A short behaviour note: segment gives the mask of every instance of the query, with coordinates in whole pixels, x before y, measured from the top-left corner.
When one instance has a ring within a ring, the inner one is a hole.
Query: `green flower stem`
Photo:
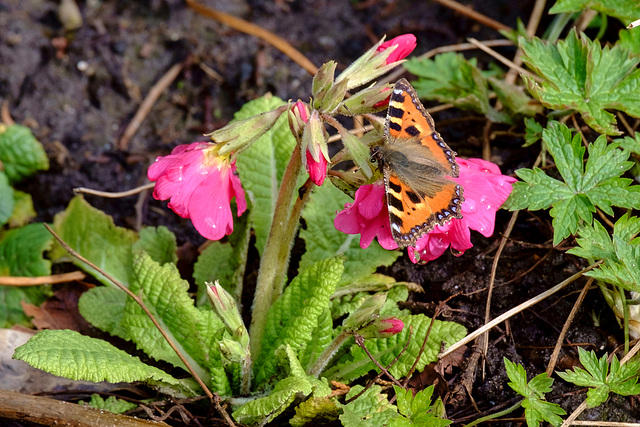
[[[289,223],[292,219],[290,215],[293,200],[296,195],[296,182],[302,166],[300,151],[300,147],[296,146],[284,174],[276,202],[270,232],[266,242],[261,262],[255,291],[250,330],[250,338],[252,359],[256,360],[259,356],[268,311],[274,301],[279,297],[282,287],[280,283],[284,281],[286,269],[288,265],[290,251],[297,227],[291,227]]]
[[[242,395],[246,396],[250,394],[251,390],[251,376],[252,378],[251,365],[252,367],[251,360],[252,360],[250,354],[244,358],[243,358],[241,366],[241,387],[240,391]]]
[[[510,413],[517,409],[521,407],[523,400],[514,405],[502,411],[494,413],[476,420],[470,423],[465,425],[464,427],[472,427],[481,423],[492,420]]]
[[[326,367],[338,350],[339,350],[346,340],[352,336],[351,334],[343,330],[321,354],[316,360],[312,368],[308,371],[308,375],[311,375],[317,378],[320,376]]]

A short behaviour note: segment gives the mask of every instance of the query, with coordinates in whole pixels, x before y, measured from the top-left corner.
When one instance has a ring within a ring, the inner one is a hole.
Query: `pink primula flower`
[[[168,207],[184,218],[190,218],[198,232],[206,238],[212,240],[219,240],[233,231],[233,217],[229,202],[235,197],[239,217],[247,208],[244,191],[239,178],[236,174],[235,162],[231,162],[227,159],[220,157],[211,149],[215,144],[204,142],[196,142],[175,147],[170,155],[158,158],[148,169],[148,178],[156,183],[153,195],[158,200],[170,199]]]
[[[460,207],[464,218],[454,219],[442,226],[435,226],[433,230],[419,239],[414,250],[409,251],[412,261],[429,261],[441,256],[449,246],[460,255],[472,246],[470,239],[470,229],[476,230],[486,237],[492,236],[494,229],[496,212],[511,193],[514,178],[502,175],[497,165],[481,159],[463,159],[457,158],[460,169],[460,177],[452,179],[463,186],[465,200]],[[350,234],[361,233],[360,244],[362,248],[367,248],[376,235],[381,246],[386,249],[394,249],[398,247],[393,239],[389,226],[388,210],[384,200],[384,188],[381,182],[360,187],[356,193],[356,198],[353,204],[347,204],[345,209],[334,219],[334,224],[338,230]],[[359,197],[360,192],[364,193]]]
[[[360,245],[363,249],[368,247],[376,236],[380,245],[384,248],[390,250],[399,248],[392,236],[389,223],[388,210],[385,203],[385,189],[382,180],[373,184],[363,185],[355,192],[355,199],[353,203],[347,203],[344,210],[337,215],[334,221],[334,225],[337,230],[349,234],[360,234]]]
[[[386,65],[396,62],[405,58],[414,50],[417,45],[417,38],[412,34],[405,34],[394,38],[381,44],[377,49],[378,52],[382,52],[392,46],[397,46],[396,48],[389,56],[386,60]]]

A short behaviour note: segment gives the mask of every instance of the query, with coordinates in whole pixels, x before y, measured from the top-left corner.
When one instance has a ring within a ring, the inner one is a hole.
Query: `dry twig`
[[[0,285],[9,286],[30,286],[68,282],[82,280],[86,277],[85,273],[78,271],[66,273],[45,276],[31,277],[22,277],[0,276]]]

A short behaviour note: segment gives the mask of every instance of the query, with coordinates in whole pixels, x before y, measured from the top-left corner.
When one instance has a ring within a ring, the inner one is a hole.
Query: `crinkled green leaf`
[[[289,421],[290,425],[294,427],[302,427],[310,425],[323,425],[328,424],[337,420],[340,413],[335,401],[326,397],[310,397],[295,408],[295,414]]]
[[[106,400],[98,394],[92,394],[89,402],[79,401],[78,400],[78,404],[82,405],[86,405],[97,409],[104,410],[118,414],[124,413],[137,407],[138,405],[132,402],[127,401],[123,399],[116,398],[115,396],[109,396]]]
[[[55,215],[53,230],[72,248],[125,286],[129,284],[132,272],[132,252],[131,245],[138,239],[135,232],[115,225],[112,218],[101,211],[90,206],[82,196],[76,196],[71,201],[66,210]],[[106,277],[76,259],[69,256],[66,251],[57,242],[49,254],[52,260],[68,259],[107,285],[114,286]]]
[[[324,259],[337,255],[344,256],[344,274],[338,286],[346,285],[372,274],[379,266],[389,266],[402,254],[398,251],[390,251],[383,249],[375,240],[367,249],[362,249],[359,244],[359,236],[346,234],[335,229],[334,222],[336,212],[345,208],[344,204],[354,201],[332,185],[327,184],[315,189],[302,215],[306,223],[306,229],[300,229],[300,237],[305,241],[306,249],[300,262],[300,267],[304,268]]]
[[[16,182],[40,170],[47,170],[49,167],[49,162],[45,151],[40,142],[36,140],[29,128],[15,124],[7,127],[0,124],[0,161],[4,166],[4,171],[11,182]]]
[[[163,386],[185,395],[195,396],[194,391],[185,387],[185,383],[157,368],[145,364],[136,357],[118,349],[105,341],[81,335],[77,331],[65,330],[44,330],[35,335],[26,343],[16,349],[13,358],[23,361],[36,368],[74,380],[83,380],[95,382],[105,381],[113,383],[141,381],[155,387]]]
[[[302,352],[315,338],[312,333],[318,328],[321,316],[325,317],[330,303],[329,299],[333,293],[337,284],[343,274],[343,264],[341,258],[335,257],[317,263],[301,271],[286,289],[277,301],[270,308],[267,317],[260,353],[254,363],[255,381],[257,385],[262,385],[275,374],[275,360],[273,356],[275,350],[284,345],[289,345],[297,352]]]
[[[165,226],[157,227],[145,227],[140,230],[139,235],[140,239],[133,244],[133,250],[143,250],[155,261],[161,264],[170,262],[175,264],[178,260],[177,253],[177,245],[175,235]]]
[[[376,284],[369,282],[375,286],[368,292],[359,292],[354,290],[358,288],[351,288],[357,293],[342,293],[342,288],[335,293],[332,298],[332,315],[333,319],[338,319],[356,310],[366,300],[372,296],[370,292],[379,289],[388,289],[386,302],[380,312],[381,315],[390,316],[395,316],[402,313],[397,305],[398,302],[407,300],[409,289],[420,293],[422,289],[412,284],[405,282],[395,282],[393,278],[381,275],[374,275],[389,279],[392,283],[377,282]],[[362,281],[361,285],[366,285]],[[344,295],[339,298],[338,295]]]
[[[579,134],[572,137],[569,129],[563,124],[551,121],[543,133],[543,139],[564,182],[551,177],[539,169],[521,169],[516,172],[523,182],[514,183],[512,192],[506,204],[510,210],[523,209],[536,210],[551,207],[550,214],[553,218],[554,238],[554,245],[576,232],[580,224],[591,224],[596,207],[613,216],[612,206],[628,208],[640,208],[640,186],[630,186],[632,180],[619,177],[632,166],[633,162],[628,161],[630,151],[620,150],[617,142],[607,144],[605,136],[601,136],[588,146],[589,157],[583,168],[584,149]]]
[[[391,420],[390,427],[411,426],[419,426],[442,427],[450,425],[453,422],[445,419],[444,406],[439,398],[432,404],[432,397],[435,386],[430,386],[417,392],[414,397],[412,390],[399,387],[394,384],[394,389],[396,394],[398,411],[402,416]]]
[[[283,114],[271,129],[238,156],[236,165],[242,182],[243,188],[247,191],[252,202],[252,214],[253,226],[256,236],[256,245],[261,255],[269,232],[281,180],[295,146],[295,140],[290,131],[286,114]],[[241,120],[263,112],[274,110],[285,103],[279,98],[271,96],[265,96],[245,104],[235,115],[233,120]]]
[[[626,25],[635,20],[640,16],[640,4],[635,0],[557,0],[549,11],[550,14],[566,13],[571,12],[582,12],[586,9],[590,9],[620,19]]]
[[[14,190],[10,184],[7,175],[2,171],[0,171],[0,226],[4,225],[9,219],[11,217],[14,210],[15,201],[14,197]]]
[[[610,135],[620,134],[614,115],[606,110],[611,109],[621,110],[634,117],[640,117],[640,99],[636,96],[640,87],[640,71],[636,67],[640,59],[630,57],[627,50],[617,46],[602,48],[599,41],[591,41],[583,34],[580,38],[573,29],[566,39],[557,43],[546,43],[537,38],[528,41],[521,38],[520,45],[524,52],[523,60],[537,74],[544,79],[541,83],[523,74],[524,80],[533,96],[542,102],[544,106],[554,110],[573,109],[579,112],[587,124],[598,132]]]
[[[605,402],[611,392],[626,396],[640,394],[640,384],[638,384],[638,372],[640,369],[640,359],[635,358],[622,365],[614,354],[610,365],[607,361],[607,353],[599,359],[593,351],[589,352],[579,347],[579,359],[585,369],[577,367],[571,371],[557,372],[560,377],[566,381],[573,383],[582,387],[593,387],[588,391],[586,403],[589,408],[595,407]]]
[[[389,402],[386,395],[381,393],[382,389],[377,385],[373,385],[356,399],[343,406],[343,413],[339,418],[344,426],[355,427],[375,427],[387,425],[394,419],[398,417],[397,407]],[[349,399],[361,392],[365,388],[360,385],[354,385],[345,397]]]
[[[299,392],[308,396],[312,390],[311,385],[304,377],[287,377],[276,384],[273,390],[268,396],[255,399],[241,406],[232,413],[235,420],[239,423],[253,425],[258,424],[263,425],[272,420],[292,404]]]
[[[143,252],[135,252],[133,266],[134,273],[130,288],[132,292],[143,297],[144,302],[174,343],[176,344],[200,378],[211,386],[213,391],[225,395],[231,392],[230,385],[223,367],[217,342],[222,336],[224,326],[221,320],[210,310],[198,310],[188,293],[189,284],[181,279],[175,265],[168,263],[161,266]],[[129,338],[136,343],[137,347],[155,359],[163,360],[186,370],[184,365],[139,305],[129,298],[125,304],[122,325],[127,329]]]
[[[23,226],[27,224],[37,216],[33,206],[33,201],[31,195],[14,189],[14,202],[13,211],[8,222],[10,228],[13,228]],[[0,205],[2,205],[2,196],[0,196]],[[2,223],[0,217],[0,225]]]
[[[394,377],[399,378],[405,376],[413,365],[417,357],[428,330],[431,319],[421,314],[417,315],[404,314],[397,317],[405,323],[402,332],[387,338],[367,339],[365,344],[371,355],[383,366],[390,364],[403,349],[409,338],[409,329],[413,327],[410,342],[406,350],[389,370]],[[428,341],[416,367],[417,371],[421,371],[429,363],[436,361],[441,348],[441,343],[452,344],[463,338],[467,332],[463,326],[452,322],[445,322],[436,320],[430,332]],[[334,366],[322,374],[332,380],[348,381],[361,377],[373,369],[378,369],[363,349],[354,344],[349,352],[340,359]]]
[[[432,59],[427,58],[423,59],[412,58],[403,64],[409,71],[420,78],[412,83],[421,98],[433,99],[443,103],[451,103],[460,109],[475,111],[485,115],[494,122],[511,123],[511,118],[506,113],[496,111],[489,103],[489,92],[487,80],[476,66],[476,60],[472,59],[468,61],[461,54],[450,52],[437,55]]]
[[[249,222],[250,213],[234,220],[234,231],[228,238],[226,243],[214,241],[202,251],[195,264],[193,276],[198,287],[196,306],[209,305],[205,282],[213,283],[217,280],[223,288],[229,292],[240,306],[243,282],[251,233]]]
[[[327,308],[318,318],[318,324],[312,333],[313,338],[299,354],[299,358],[303,366],[309,368],[323,351],[329,346],[333,339],[333,319],[331,314],[331,310]]]
[[[525,418],[529,427],[535,426],[539,426],[541,422],[545,421],[555,426],[559,426],[563,420],[559,416],[567,414],[559,405],[548,402],[544,399],[544,395],[550,391],[554,380],[550,378],[544,373],[538,375],[528,382],[524,368],[504,358],[505,367],[510,381],[508,385],[525,398],[522,405],[525,410]]]
[[[122,325],[122,321],[127,295],[120,288],[105,286],[98,286],[88,290],[81,295],[78,304],[78,309],[81,315],[90,323],[95,327],[112,335],[120,337],[124,339],[129,339],[127,329]]]

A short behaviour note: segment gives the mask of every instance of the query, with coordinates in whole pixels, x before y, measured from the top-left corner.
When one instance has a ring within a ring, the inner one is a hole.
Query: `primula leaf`
[[[82,196],[76,196],[71,201],[67,209],[54,217],[54,231],[73,249],[95,264],[104,271],[112,276],[122,284],[127,287],[131,278],[132,268],[131,262],[132,256],[131,244],[138,239],[135,232],[115,225],[111,217],[99,210],[90,206]],[[106,285],[114,286],[107,278],[82,262],[72,258],[72,262],[92,275]],[[49,253],[51,260],[70,259],[65,249],[55,242],[53,250]]]
[[[304,268],[324,259],[337,255],[344,256],[344,264],[345,270],[339,286],[347,285],[373,273],[379,266],[389,266],[400,256],[400,252],[384,250],[377,242],[373,242],[367,249],[362,249],[359,244],[359,236],[346,234],[336,230],[333,222],[337,211],[342,210],[345,204],[354,201],[332,185],[327,184],[315,189],[302,215],[306,223],[306,229],[300,229],[300,237],[305,241],[306,249],[300,262],[300,267]]]
[[[10,184],[7,176],[4,172],[0,171],[0,226],[4,225],[9,219],[11,217],[14,210],[15,201],[14,196],[14,190]]]
[[[35,223],[23,227],[6,231],[0,235],[0,276],[25,276],[30,277],[45,276],[51,274],[51,262],[43,258],[43,252],[52,245],[52,236],[45,228],[42,223]],[[49,288],[40,286],[26,287],[0,287],[0,327],[10,327],[15,324],[29,325],[28,319],[24,314],[21,303],[27,303],[35,305],[40,305],[50,293]]]
[[[4,165],[4,171],[11,182],[16,182],[34,173],[39,170],[47,170],[49,167],[49,162],[45,151],[40,142],[36,140],[29,128],[15,124],[7,127],[0,124],[0,163]]]
[[[395,316],[401,313],[396,302],[406,301],[409,289],[418,292],[423,290],[404,282],[395,282],[393,278],[377,274],[370,276],[371,281],[363,281],[357,282],[362,287],[343,287],[336,291],[332,297],[332,318],[337,319],[354,311],[361,306],[362,303],[371,296],[371,292],[382,289],[388,289],[386,302],[380,314],[387,316]],[[367,289],[367,283],[372,285],[370,289]],[[347,289],[356,293],[347,292],[343,292]],[[363,289],[363,291],[357,291],[357,289]],[[379,277],[384,278],[382,281]]]
[[[217,280],[221,286],[231,294],[240,306],[244,275],[251,234],[249,217],[253,214],[248,213],[239,218],[234,218],[234,231],[228,238],[227,242],[212,241],[209,246],[203,250],[194,266],[193,276],[198,287],[196,306],[209,305],[206,287],[206,282],[212,283]]]
[[[261,255],[269,232],[281,180],[296,143],[290,131],[286,114],[283,114],[271,129],[256,141],[237,158],[237,168],[244,188],[250,195],[252,203],[252,216],[256,237],[256,245]],[[239,120],[245,119],[260,113],[273,110],[283,105],[284,101],[279,98],[271,96],[265,96],[246,104],[235,114],[234,119]]]
[[[118,349],[105,341],[84,336],[75,331],[67,330],[44,330],[35,335],[25,344],[16,349],[13,358],[23,361],[34,367],[56,375],[76,380],[83,380],[95,382],[105,381],[113,383],[141,381],[155,387],[163,387],[173,390],[175,395],[187,395],[192,396],[196,394],[193,389],[189,389],[186,382],[177,379],[157,368],[145,364],[136,357]]]
[[[386,366],[391,363],[406,345],[412,327],[411,340],[406,350],[389,370],[394,377],[400,378],[407,374],[413,365],[417,358],[428,330],[431,319],[423,315],[405,315],[396,316],[405,323],[402,332],[387,338],[367,339],[365,345],[371,354],[381,365]],[[441,349],[441,343],[453,344],[465,336],[466,332],[464,326],[451,322],[445,322],[436,320],[429,334],[429,339],[416,367],[419,372],[428,364],[437,360],[437,356]],[[361,377],[373,369],[378,369],[363,349],[354,344],[349,352],[338,361],[335,366],[326,371],[322,374],[331,380],[349,381]]]
[[[398,417],[397,407],[389,402],[386,395],[381,393],[382,389],[379,385],[373,385],[356,399],[343,406],[343,413],[339,418],[344,426],[363,427],[374,427],[388,425],[394,419]],[[365,388],[360,385],[354,385],[345,397],[349,399],[361,392]]]
[[[315,338],[312,333],[318,330],[321,317],[326,317],[329,306],[329,299],[342,275],[343,267],[341,258],[329,258],[303,270],[299,274],[285,290],[281,296],[270,308],[267,317],[260,353],[254,363],[255,382],[259,386],[263,385],[269,378],[275,374],[275,360],[273,356],[276,349],[284,345],[289,345],[297,352],[302,352]]]
[[[601,136],[588,147],[589,157],[583,169],[583,159],[584,151],[579,134],[572,137],[569,129],[563,124],[551,121],[543,133],[543,139],[549,151],[564,182],[551,177],[539,169],[518,169],[517,174],[523,181],[514,183],[512,192],[505,206],[512,210],[523,209],[536,210],[552,207],[550,214],[553,218],[554,238],[553,244],[557,245],[566,237],[575,233],[581,223],[591,224],[593,220],[592,214],[596,207],[611,215],[613,214],[612,206],[628,208],[640,208],[640,186],[630,186],[632,180],[619,177],[634,164],[627,160],[630,153],[626,150],[620,150],[618,142],[607,144],[605,137]]]
[[[165,226],[157,227],[145,227],[141,229],[139,233],[140,239],[133,244],[133,250],[142,250],[148,253],[153,260],[161,264],[168,263],[176,263],[178,258],[177,255],[177,245],[175,235]]]
[[[529,427],[535,426],[539,426],[541,422],[546,421],[554,426],[558,426],[563,422],[559,415],[565,415],[566,413],[559,405],[548,402],[544,399],[544,395],[550,391],[554,380],[543,373],[538,375],[528,382],[524,368],[504,358],[505,367],[510,381],[508,385],[519,394],[525,398],[521,405],[525,410],[525,418]]]
[[[511,118],[506,114],[496,110],[489,104],[489,93],[487,80],[476,66],[475,59],[467,61],[462,54],[448,52],[436,56],[432,59],[422,59],[412,58],[403,64],[409,71],[420,78],[412,83],[421,98],[434,99],[443,103],[451,103],[460,109],[475,111],[485,115],[494,122],[511,123]]]
[[[81,295],[78,304],[78,308],[81,315],[90,323],[97,328],[112,335],[120,337],[124,339],[129,339],[128,330],[121,324],[124,313],[124,309],[127,298],[126,293],[116,287],[98,286],[88,290]]]
[[[82,405],[86,405],[94,408],[120,414],[133,409],[137,407],[138,405],[132,402],[127,401],[122,399],[119,399],[114,396],[110,396],[106,399],[102,398],[99,394],[93,393],[89,402],[79,401],[78,400],[78,404]]]
[[[295,408],[296,413],[289,421],[290,425],[294,427],[303,427],[309,425],[323,425],[328,424],[338,419],[340,412],[334,400],[326,397],[310,397]]]
[[[636,67],[640,59],[629,57],[628,51],[618,46],[601,48],[599,41],[591,41],[584,34],[580,38],[573,29],[566,39],[555,44],[545,43],[536,37],[530,41],[520,39],[520,45],[524,52],[523,61],[545,80],[538,82],[529,76],[523,75],[524,80],[533,96],[542,102],[548,108],[559,110],[570,108],[579,111],[586,123],[598,132],[610,135],[620,134],[613,114],[605,109],[615,109],[623,111],[634,117],[640,117],[640,99],[636,96],[640,82],[640,71]]]
[[[180,278],[176,267],[169,263],[162,266],[155,262],[144,252],[135,252],[133,265],[134,277],[130,287],[131,291],[142,297],[151,312],[160,323],[170,338],[178,347],[201,379],[206,382],[211,381],[212,391],[225,395],[231,392],[229,382],[222,366],[217,340],[222,337],[224,326],[221,320],[210,310],[197,310],[188,292],[189,284]],[[127,330],[130,338],[138,347],[157,360],[164,360],[176,366],[187,369],[141,307],[129,297],[126,302],[122,324]]]
[[[566,381],[570,382],[582,387],[594,387],[588,391],[588,396],[586,402],[588,407],[592,408],[598,406],[606,401],[610,392],[626,396],[631,395],[635,395],[640,393],[640,384],[638,384],[638,371],[640,368],[640,359],[636,358],[629,361],[622,366],[615,355],[610,364],[607,361],[607,353],[599,359],[593,351],[589,352],[579,347],[579,359],[585,369],[576,367],[573,371],[558,372],[559,376]]]
[[[566,13],[571,12],[582,12],[586,9],[590,9],[620,19],[626,25],[635,20],[640,16],[640,4],[635,0],[558,0],[549,11],[550,14]]]

